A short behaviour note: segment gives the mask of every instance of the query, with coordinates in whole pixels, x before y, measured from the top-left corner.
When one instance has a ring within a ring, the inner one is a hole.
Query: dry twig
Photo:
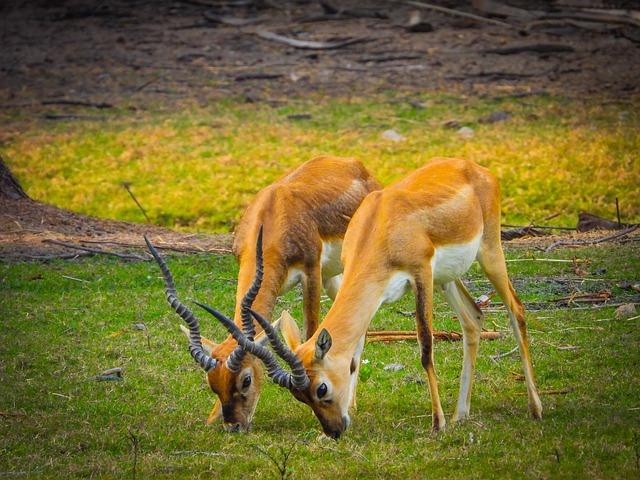
[[[631,233],[638,229],[640,225],[635,225],[628,228],[623,231],[610,235],[596,239],[590,240],[579,240],[569,241],[563,240],[555,242],[545,249],[545,254],[561,246],[582,246],[593,245],[617,239],[626,236]]]
[[[368,41],[368,37],[353,38],[342,41],[331,42],[305,41],[283,36],[266,30],[256,30],[255,34],[261,38],[285,44],[297,48],[302,49],[321,50],[336,49],[363,42]]]
[[[371,331],[366,333],[368,342],[385,342],[407,340],[417,340],[417,331]],[[459,332],[433,331],[433,337],[438,340],[455,341],[462,341],[463,335]],[[481,332],[481,339],[488,340],[494,340],[502,337],[501,332]]]
[[[123,254],[115,252],[106,251],[106,250],[95,249],[69,243],[51,239],[45,239],[42,243],[49,243],[61,246],[68,248],[75,249],[94,254],[101,254],[115,256],[122,259],[133,260],[148,261],[149,258],[134,254]]]

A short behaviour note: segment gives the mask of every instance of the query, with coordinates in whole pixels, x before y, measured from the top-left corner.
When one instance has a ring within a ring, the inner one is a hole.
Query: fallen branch
[[[598,292],[594,292],[581,294],[575,293],[567,296],[554,299],[551,301],[554,302],[561,303],[567,305],[583,303],[603,303],[608,301],[612,297],[611,292],[607,290],[605,290]]]
[[[590,240],[579,240],[569,241],[563,240],[555,242],[545,249],[545,254],[561,246],[567,246],[571,247],[593,245],[617,239],[628,235],[638,229],[640,225],[635,225],[630,227],[623,231],[610,235],[596,239]]]
[[[561,230],[574,231],[577,229],[574,227],[565,227],[555,226],[537,225],[533,224],[527,225],[501,224],[502,227],[515,228],[521,229],[522,228],[530,228],[546,230]]]
[[[536,20],[527,23],[524,27],[524,32],[530,32],[531,30],[549,28],[569,26],[572,27],[586,30],[600,33],[611,30],[613,28],[619,28],[610,25],[593,22],[578,21],[564,18],[566,19],[558,19]]]
[[[102,120],[106,120],[106,118],[101,116],[91,115],[86,115],[64,114],[59,114],[46,113],[42,117],[47,120]]]
[[[584,12],[574,12],[570,13],[566,12],[552,13],[548,13],[539,18],[542,20],[562,20],[566,19],[575,20],[580,20],[599,23],[612,24],[622,24],[640,27],[640,20],[630,15],[621,15],[606,13],[582,11]]]
[[[168,250],[184,253],[216,253],[231,254],[233,253],[232,249],[212,247],[208,248],[188,247],[181,247],[171,244],[156,244],[154,241],[154,248]],[[79,242],[84,243],[121,246],[125,247],[140,248],[147,248],[143,243],[139,244],[113,241],[87,240],[82,240]]]
[[[488,18],[465,12],[427,3],[407,0],[393,0],[397,3],[401,3],[422,9],[434,11],[445,14],[464,18],[483,23],[487,23],[508,28],[515,28],[514,26],[508,23]]]
[[[532,261],[536,262],[553,263],[573,263],[586,262],[586,260],[574,259],[575,260],[562,259],[558,259],[536,258],[524,258],[520,259],[508,259],[504,262],[525,262]]]
[[[489,54],[506,55],[530,52],[539,53],[551,53],[574,52],[576,51],[572,46],[563,44],[527,44],[529,45],[524,45],[504,47],[484,49],[479,52]]]
[[[130,188],[132,183],[128,182],[123,182],[122,185],[124,189],[128,192],[130,196],[141,211],[146,219],[150,224],[150,220],[145,210],[137,199],[133,193]]]
[[[490,358],[494,361],[496,361],[502,358],[509,356],[518,351],[518,346],[517,346],[512,349],[506,352],[501,353],[494,355],[490,355]]]
[[[81,257],[92,256],[94,255],[94,253],[88,252],[79,252],[71,254],[63,254],[41,255],[31,255],[25,254],[9,255],[5,256],[0,254],[1,257],[19,260],[23,259],[40,261],[59,260],[57,259],[64,260],[73,259]]]
[[[57,100],[45,100],[40,103],[43,105],[65,105],[82,106],[95,108],[102,109],[113,108],[113,105],[105,102],[92,102],[79,100],[63,99]]]
[[[264,79],[268,80],[280,78],[284,76],[283,74],[275,73],[263,73],[257,72],[259,73],[246,73],[240,74],[234,77],[234,81],[240,82],[250,80],[260,80]]]
[[[602,217],[586,212],[580,212],[578,216],[578,222],[576,228],[577,231],[582,232],[596,230],[618,230],[632,226],[633,225],[620,223],[620,220],[616,221],[612,221]],[[619,213],[619,207],[617,204],[617,210]]]
[[[134,254],[124,254],[97,249],[90,248],[82,246],[60,241],[51,239],[46,239],[41,242],[46,243],[54,244],[68,248],[75,249],[94,254],[101,254],[114,256],[120,258],[129,260],[133,260],[148,261],[149,258]]]
[[[417,340],[417,331],[371,331],[366,333],[368,342],[386,342],[408,340]],[[455,341],[462,341],[463,335],[459,332],[433,331],[433,337],[438,340]],[[501,332],[481,332],[481,339],[488,340],[494,340],[502,337]]]
[[[501,232],[501,238],[503,241],[507,241],[528,236],[533,236],[535,237],[547,235],[547,233],[536,229],[532,227],[524,227],[522,228],[503,230]]]
[[[455,75],[444,77],[449,80],[466,80],[470,78],[486,78],[490,81],[503,80],[517,80],[525,78],[530,78],[538,76],[546,75],[550,72],[547,71],[532,73],[509,72],[501,71],[485,71],[483,72],[469,73],[465,75]]]
[[[300,49],[325,50],[342,48],[354,44],[364,42],[370,40],[366,37],[352,38],[347,40],[334,42],[305,41],[287,37],[265,30],[258,30],[254,33],[261,38],[285,44]]]
[[[558,395],[571,393],[573,390],[573,388],[563,388],[561,389],[554,389],[538,390],[538,394],[541,395]],[[528,394],[525,392],[517,392],[516,395],[518,395],[523,396]]]
[[[395,55],[370,55],[361,57],[357,60],[360,62],[367,62],[380,63],[392,61],[405,60],[412,60],[424,58],[424,55],[408,54],[401,54]]]

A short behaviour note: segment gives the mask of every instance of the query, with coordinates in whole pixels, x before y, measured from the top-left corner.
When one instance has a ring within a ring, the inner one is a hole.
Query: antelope
[[[234,322],[243,328],[244,334],[251,341],[256,334],[255,325],[248,310],[250,306],[263,317],[271,316],[277,297],[301,282],[303,289],[303,311],[307,337],[315,332],[319,319],[321,288],[333,299],[340,284],[342,269],[340,255],[342,242],[349,220],[367,194],[381,187],[360,162],[354,159],[320,156],[306,162],[280,180],[260,191],[246,210],[236,230],[233,249],[239,264]],[[188,323],[189,329],[182,328],[188,338],[191,355],[206,372],[207,383],[218,398],[207,420],[208,425],[222,416],[226,431],[246,431],[250,428],[262,385],[263,373],[261,361],[240,347],[231,335],[219,344],[200,336],[197,318],[177,298],[171,275],[163,260],[147,240],[149,248],[162,269],[170,305]],[[262,225],[266,233],[264,237],[264,268],[260,278],[261,288],[250,288],[256,266],[256,235],[262,241]],[[259,343],[266,341],[265,335],[254,340]]]
[[[280,326],[286,345],[280,340],[275,331],[258,312],[250,312],[264,329],[274,349],[291,367],[291,374],[277,365],[272,352],[250,340],[224,315],[205,305],[200,305],[215,316],[230,332],[242,347],[263,359],[276,383],[289,389],[297,399],[309,405],[320,422],[325,434],[337,439],[350,424],[349,407],[355,394],[359,362],[368,325],[382,303],[397,301],[410,285],[415,295],[417,334],[421,351],[421,362],[426,374],[431,401],[433,431],[445,428],[445,418],[439,396],[433,353],[432,312],[434,287],[438,285],[460,321],[464,339],[460,388],[453,420],[460,421],[469,415],[471,391],[483,317],[460,278],[476,259],[504,302],[518,344],[524,370],[530,415],[536,419],[541,418],[542,408],[535,384],[527,337],[524,308],[509,280],[500,238],[500,198],[498,181],[488,170],[469,160],[436,158],[404,179],[382,190],[369,193],[353,217],[345,235],[342,252],[344,271],[342,284],[333,304],[315,334],[302,344],[296,323],[283,315]]]

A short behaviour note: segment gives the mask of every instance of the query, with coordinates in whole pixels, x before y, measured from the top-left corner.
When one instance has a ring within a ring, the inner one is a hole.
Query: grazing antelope
[[[277,297],[299,283],[303,284],[303,300],[304,322],[308,337],[315,332],[319,319],[320,296],[322,285],[330,297],[334,298],[341,280],[342,266],[340,259],[342,240],[351,217],[367,194],[381,187],[360,162],[353,159],[321,156],[308,161],[277,182],[261,190],[245,212],[236,231],[233,249],[239,263],[239,271],[234,322],[243,328],[245,334],[251,341],[256,333],[249,311],[250,306],[263,317],[270,318]],[[162,267],[167,289],[167,298],[172,307],[189,324],[189,330],[183,329],[190,340],[190,350],[193,357],[207,373],[207,382],[218,398],[206,423],[211,423],[222,415],[225,428],[230,431],[248,430],[258,401],[262,382],[262,366],[260,361],[243,350],[231,336],[219,344],[200,336],[197,320],[176,298],[169,272],[157,252],[153,255]],[[264,226],[264,269],[259,292],[257,287],[250,288],[256,268],[256,236],[260,236],[261,226]],[[153,254],[153,247],[147,242]]]
[[[338,438],[349,425],[348,407],[355,392],[359,362],[368,325],[381,304],[398,300],[410,285],[415,293],[417,333],[421,349],[421,360],[427,376],[432,406],[433,430],[441,430],[446,424],[439,397],[432,346],[433,342],[432,312],[434,285],[441,286],[445,297],[460,320],[464,335],[463,365],[460,380],[460,389],[453,422],[469,415],[471,390],[483,316],[460,279],[476,259],[506,305],[522,359],[529,400],[529,410],[533,418],[541,418],[542,411],[530,359],[523,305],[517,297],[508,277],[500,237],[499,185],[495,177],[486,169],[468,160],[438,158],[390,187],[369,194],[353,217],[345,236],[342,253],[344,276],[341,287],[329,312],[314,335],[302,344],[297,326],[285,316],[281,318],[280,327],[288,347],[284,345],[264,318],[257,312],[251,313],[265,330],[275,350],[293,369],[289,374],[275,365],[268,373],[278,384],[288,387],[296,398],[311,407],[328,436]],[[272,352],[250,341],[230,320],[211,308],[201,305],[218,318],[245,349],[262,358],[267,366],[275,363]]]

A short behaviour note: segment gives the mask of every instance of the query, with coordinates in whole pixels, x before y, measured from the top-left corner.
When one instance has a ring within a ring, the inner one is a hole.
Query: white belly
[[[291,267],[288,272],[287,277],[281,288],[280,295],[285,294],[295,286],[302,281],[303,276],[303,272],[300,268]]]
[[[444,246],[437,248],[431,262],[433,275],[434,284],[441,284],[449,282],[461,277],[469,268],[475,259],[478,251],[481,239],[481,234],[468,243]],[[380,299],[379,304],[395,302],[401,298],[413,282],[411,275],[403,271],[397,271],[390,278]]]
[[[449,282],[461,277],[470,267],[477,255],[481,239],[481,235],[479,235],[468,243],[448,245],[437,248],[431,262],[434,281],[435,284],[441,284]]]
[[[407,272],[399,271],[392,275],[388,282],[381,299],[379,303],[389,303],[394,302],[400,299],[406,291],[410,285],[411,277]]]
[[[322,247],[321,260],[320,258],[323,279],[328,279],[342,273],[343,271],[343,266],[341,260],[342,240],[334,240],[336,241],[323,242]]]

